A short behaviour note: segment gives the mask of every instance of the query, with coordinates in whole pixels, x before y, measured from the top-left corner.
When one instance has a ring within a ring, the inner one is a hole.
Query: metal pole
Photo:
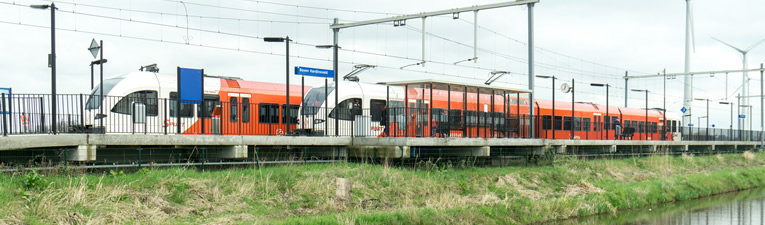
[[[603,121],[603,125],[606,125],[605,121],[609,121],[609,123],[606,123],[610,125],[612,121],[611,121],[609,113],[609,87],[610,85],[606,83],[606,89],[607,93],[606,98],[606,120]],[[611,126],[605,126],[604,127],[606,131],[606,139],[610,139],[609,133],[610,127]]]
[[[52,97],[51,102],[52,108],[51,106],[52,118],[52,133],[55,135],[57,132],[57,115],[56,117],[57,111],[56,76],[56,62],[55,39],[55,12],[56,10],[55,3],[51,3],[50,7],[51,11],[51,66],[52,70],[51,74],[52,84]]]
[[[431,82],[429,86],[430,91],[429,98],[430,102],[428,112],[429,110],[430,119],[428,122],[430,126],[427,127],[432,127],[433,125],[431,121],[433,120],[433,114],[432,110],[434,101],[433,100],[433,85]],[[435,135],[432,132],[431,134],[430,136],[432,137]],[[441,126],[440,121],[438,121],[439,124],[437,125]],[[442,129],[444,128],[440,127],[438,128]],[[432,129],[431,128],[431,133],[432,131]]]
[[[575,79],[572,78],[571,92],[572,94],[572,100],[571,104],[572,108],[570,127],[570,132],[571,134],[570,139],[573,140],[574,138],[574,122],[575,104],[575,88],[574,90],[575,83]]]
[[[325,117],[325,131],[328,129],[326,129],[328,126],[328,116],[329,112],[328,107],[328,80],[329,79],[325,78]],[[327,136],[330,134],[326,132],[323,134]]]
[[[663,124],[664,124],[662,128],[662,140],[666,140],[667,139],[666,134],[667,127],[666,112],[667,112],[666,107],[666,69],[664,69],[662,73],[663,73],[663,113],[662,111],[663,117]]]
[[[707,98],[706,111],[706,135],[708,139],[709,135],[708,137],[709,132],[709,104],[710,100],[708,99]]]
[[[2,98],[0,99],[2,102],[2,108],[3,126],[3,136],[7,136],[8,125],[7,120],[6,111],[6,94],[4,93],[1,94]],[[22,130],[23,132],[23,127]],[[22,122],[23,124],[23,121]]]
[[[175,109],[176,117],[176,130],[177,134],[181,134],[181,119],[180,115],[181,109],[180,86],[181,88],[180,71],[180,67],[177,67],[177,71],[178,77],[177,81],[178,93],[176,101],[176,111]],[[230,103],[229,101],[229,105],[230,107]]]
[[[648,93],[649,93],[647,89],[645,92],[646,95],[645,100],[645,120],[643,129],[643,133],[641,133],[641,135],[642,137],[644,132],[646,137],[644,140],[647,140],[648,132],[649,134],[648,129]]]
[[[555,139],[555,132],[556,134],[555,125],[555,111],[556,113],[555,106],[555,81],[556,77],[554,76],[553,75],[551,79],[552,81],[552,85],[551,89],[552,95],[552,102],[553,100],[552,107],[552,119],[551,117],[552,123],[552,139]]]
[[[624,107],[627,108],[628,106],[628,93],[629,89],[628,82],[628,71],[625,71],[625,78],[624,76],[625,82],[625,92]]]
[[[304,77],[305,76],[301,75],[301,105],[303,101],[304,103],[304,95],[305,97],[304,88]],[[301,112],[301,126],[302,130],[305,130],[305,117],[304,113]],[[304,105],[302,109],[305,110]]]
[[[764,90],[763,77],[763,63],[761,63],[760,72],[761,73],[760,78],[760,83],[761,91],[760,95],[761,105],[761,131],[759,136],[760,140],[760,145],[761,151],[765,146],[765,141],[763,141],[764,136],[762,135],[765,131],[765,100],[763,97],[765,94]]]
[[[99,63],[100,71],[100,93],[100,97],[99,99],[101,102],[99,109],[99,113],[103,116],[104,114],[103,110],[105,105],[104,102],[105,101],[104,96],[103,89],[104,91],[103,78],[103,63],[104,65],[103,56],[103,42],[104,41],[100,40],[100,59]],[[105,133],[105,129],[103,124],[103,120],[106,118],[104,117],[100,119],[99,120],[99,127],[103,129],[101,131]],[[180,122],[178,125],[179,126]]]
[[[534,68],[534,30],[533,15],[534,3],[530,3],[532,4],[528,4],[528,66],[529,74],[528,72],[529,90],[531,91],[529,94],[529,117],[530,121],[529,125],[530,137],[533,137],[534,131],[534,107],[532,106],[534,102],[534,75],[535,77]]]
[[[334,72],[335,94],[335,110],[337,110],[339,103],[339,96],[338,94],[339,90],[338,73],[339,75],[338,66],[338,40],[339,28],[335,28],[333,31],[333,68]],[[335,136],[339,136],[339,121],[336,117],[335,122]],[[338,24],[339,20],[338,18],[334,18],[333,25]]]
[[[93,64],[91,61],[90,65],[91,73],[91,82],[90,89],[91,91],[94,87],[94,71]]]
[[[286,106],[284,110],[286,114],[285,121],[286,119],[286,130],[285,135],[289,135],[291,129],[290,125],[291,121],[290,112],[290,90],[289,73],[290,69],[289,64],[289,57],[290,53],[289,50],[289,43],[290,41],[289,36],[286,36],[285,42],[286,44],[286,71],[285,75],[286,79]]]

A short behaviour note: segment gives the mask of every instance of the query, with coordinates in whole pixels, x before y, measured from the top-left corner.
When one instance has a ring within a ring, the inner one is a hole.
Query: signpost
[[[11,88],[0,88],[0,95],[2,95],[2,100],[1,98],[0,102],[2,109],[0,112],[1,113],[5,114],[9,114],[9,112],[8,108],[10,108],[10,101],[8,100],[12,92]]]
[[[203,102],[203,96],[204,84],[203,79],[204,69],[192,69],[177,67],[178,99],[176,99],[176,108],[175,113],[177,118],[176,125],[178,134],[181,134],[181,103],[199,104],[203,106],[202,109],[205,109]],[[204,125],[202,125],[202,133],[204,133]],[[206,112],[202,112],[203,118]]]
[[[743,119],[747,117],[743,114],[739,114],[741,115],[738,115],[738,119],[739,118]]]

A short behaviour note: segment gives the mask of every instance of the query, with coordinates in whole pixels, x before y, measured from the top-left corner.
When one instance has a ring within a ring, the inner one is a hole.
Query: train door
[[[250,100],[251,96],[250,94],[236,93],[227,93],[227,99],[228,103],[223,104],[222,108],[223,116],[221,129],[223,134],[236,135],[242,135],[244,131],[248,131],[252,130],[246,128],[250,127]]]
[[[425,128],[427,119],[427,115],[425,109],[429,105],[424,103],[424,100],[410,100],[409,107],[409,122],[408,120],[410,133],[407,135],[412,136],[421,137],[425,135]]]

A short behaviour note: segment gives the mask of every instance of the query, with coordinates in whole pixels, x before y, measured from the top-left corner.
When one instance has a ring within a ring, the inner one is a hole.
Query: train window
[[[302,113],[304,115],[316,115],[320,108],[324,103],[326,99],[326,96],[334,90],[334,87],[315,87],[310,90],[305,96],[304,100],[302,104],[303,108]]]
[[[590,131],[590,125],[591,119],[589,118],[583,118],[583,123],[582,125],[583,131]]]
[[[579,117],[574,117],[574,127],[575,131],[581,131],[582,129],[581,125],[582,121],[581,119],[583,118]]]
[[[238,101],[236,97],[230,97],[230,118],[231,122],[237,122],[238,120]]]
[[[143,103],[146,107],[146,116],[158,116],[158,105],[157,92],[145,90],[146,91],[137,91],[127,95],[127,96],[121,98],[117,104],[111,109],[111,112],[122,114],[130,115],[132,110],[133,103]]]
[[[544,115],[542,119],[543,119],[543,127],[541,127],[545,130],[549,130],[552,129],[552,116],[546,115]]]
[[[282,106],[281,115],[281,119],[282,123],[286,124],[287,120],[286,118],[287,114],[285,110],[289,108],[289,114],[290,118],[289,122],[292,124],[296,124],[297,122],[299,109],[299,105],[292,105],[292,104],[287,107],[285,103]]]
[[[451,130],[452,129],[458,129],[462,128],[463,123],[462,116],[462,111],[458,109],[451,109],[448,111],[449,117],[449,122]]]
[[[509,104],[516,104],[518,103],[517,99],[513,98],[509,98],[509,100],[508,98]]]
[[[86,104],[86,109],[98,109],[103,101],[100,98],[101,89],[102,85],[99,85],[94,88],[89,97]],[[107,79],[103,80],[104,86],[103,84],[104,89],[103,92],[105,98],[114,86],[124,79],[122,76],[117,78]],[[147,114],[148,112],[148,106],[147,108]]]
[[[203,106],[202,104],[197,105],[197,110],[200,117],[209,118],[211,117],[214,112],[215,108],[219,105],[219,96],[217,95],[205,95],[203,96],[204,102]]]
[[[504,123],[504,113],[500,112],[495,112],[494,111],[493,116],[494,125],[503,125]]]
[[[604,118],[603,123],[603,130],[612,130],[614,129],[610,126],[613,126],[611,125],[612,119],[611,121],[608,116],[604,117],[602,118]]]
[[[469,110],[465,112],[466,122],[468,127],[476,127],[477,120],[475,111],[474,111]]]
[[[274,124],[279,122],[278,117],[279,119],[278,111],[279,105],[275,104],[262,103],[258,105],[259,122],[262,123],[270,123]]]
[[[437,108],[433,108],[432,111],[433,120],[438,122],[440,123],[444,123],[448,122],[448,117],[445,112],[445,109]]]
[[[656,122],[652,122],[651,125],[651,133],[657,133],[657,124]]]
[[[179,113],[180,117],[193,117],[194,113],[193,111],[194,105],[195,104],[187,103],[183,103],[183,102],[179,105],[181,105],[180,110],[177,110],[178,93],[176,92],[171,92],[169,93],[170,101],[168,106],[169,110],[169,113],[171,117],[177,117]],[[178,113],[175,112],[180,112]]]
[[[555,130],[562,130],[562,126],[561,126],[563,122],[562,120],[562,116],[556,116],[554,117],[553,128]]]
[[[639,121],[639,126],[638,124],[639,129],[639,133],[647,133],[645,127],[644,121]]]
[[[353,103],[356,101],[361,102],[361,98],[352,98],[350,99],[346,99],[339,103],[337,108],[331,110],[329,117],[341,120],[347,120],[349,121],[354,119],[354,113],[352,112],[353,108]],[[403,115],[403,110],[402,113]]]
[[[241,115],[243,124],[244,123],[248,123],[250,120],[250,103],[249,98],[242,98],[241,104],[243,105],[241,107],[242,111],[242,115]]]
[[[371,121],[377,122],[381,122],[383,107],[385,106],[385,102],[386,101],[382,100],[371,99],[370,102],[370,107]]]
[[[563,130],[571,130],[572,126],[572,118],[570,117],[564,117],[563,120]]]
[[[635,130],[635,132],[640,132],[636,129],[638,129],[638,121],[634,120],[632,121],[630,122],[632,122],[631,127],[633,127]]]

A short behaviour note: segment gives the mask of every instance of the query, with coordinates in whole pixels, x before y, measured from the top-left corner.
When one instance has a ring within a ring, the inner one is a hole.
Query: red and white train
[[[432,97],[430,88],[408,88],[405,93],[404,86],[390,86],[349,81],[340,81],[339,108],[335,109],[335,83],[301,90],[301,85],[290,85],[290,106],[286,105],[285,84],[249,81],[228,77],[204,76],[204,104],[183,103],[177,110],[177,84],[176,75],[150,72],[133,72],[104,80],[103,88],[105,99],[98,98],[101,86],[95,87],[86,105],[87,125],[110,133],[176,133],[179,127],[182,134],[265,135],[281,135],[300,134],[305,135],[382,136],[385,128],[382,123],[383,107],[387,104],[389,117],[388,136],[433,137],[529,137],[590,140],[613,139],[614,130],[605,131],[617,117],[625,128],[634,128],[633,140],[662,140],[661,132],[666,128],[668,140],[676,131],[679,124],[675,117],[667,116],[669,126],[665,127],[663,111],[649,109],[646,118],[646,110],[611,106],[608,111],[611,120],[606,119],[606,108],[600,104],[576,103],[573,117],[570,102],[556,101],[554,118],[551,100],[538,100],[534,102],[537,132],[528,135],[528,99],[510,95],[486,93],[466,93],[460,91],[432,90]]]

